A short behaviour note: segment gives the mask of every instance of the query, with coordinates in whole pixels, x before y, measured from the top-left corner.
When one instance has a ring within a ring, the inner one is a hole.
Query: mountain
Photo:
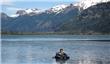
[[[5,32],[7,33],[12,32],[23,33],[21,32],[25,33],[30,32],[28,33],[43,32],[59,32],[63,33],[62,32],[70,34],[106,34],[110,33],[110,27],[109,29],[110,25],[110,24],[109,20],[110,22],[109,16],[110,18],[110,10],[109,5],[110,7],[110,2],[99,3],[95,5],[90,4],[92,5],[91,6],[86,8],[84,6],[80,6],[78,5],[82,2],[75,4],[64,5],[66,4],[56,6],[51,8],[47,10],[31,9],[19,10],[17,11],[15,16],[17,17],[12,17],[8,16],[4,13],[1,14],[1,20],[2,18],[1,24],[2,28],[1,29],[3,33]],[[102,2],[104,1],[99,1]]]
[[[16,14],[11,15],[11,17],[18,17],[19,15],[23,15],[27,14],[31,15],[31,16],[36,14],[40,14],[44,12],[51,13],[49,14],[54,13],[56,13],[57,14],[64,11],[65,9],[66,8],[70,6],[70,5],[65,4],[60,4],[62,5],[58,5],[51,8],[47,10],[41,10],[36,8],[32,9],[23,9],[25,10],[22,9],[17,11]],[[76,6],[80,9],[78,10],[84,9],[82,10],[86,9],[91,6],[96,5],[96,4],[110,1],[110,0],[78,0],[80,1],[73,4],[71,4],[71,5]]]
[[[58,5],[53,7],[48,10],[46,10],[47,12],[54,13],[58,14],[59,13],[65,10],[65,8],[66,8],[70,5],[63,4],[62,5]]]
[[[90,7],[84,10],[80,13],[81,14],[77,16],[69,21],[64,22],[64,23],[60,28],[58,31],[60,30],[61,31],[66,31],[75,33],[79,34],[83,34],[81,33],[86,34],[101,34],[99,33],[104,34],[110,33],[110,2],[105,2],[107,3],[100,3],[96,5]]]
[[[76,5],[83,8],[84,9],[86,9],[91,6],[95,5],[99,3],[109,2],[110,0],[80,0],[79,2],[74,5]]]
[[[57,14],[64,11],[66,7],[69,7],[69,5],[63,4],[62,5],[58,5],[51,8],[47,10],[41,10],[36,8],[30,9],[23,9],[17,10],[16,14],[10,15],[10,17],[16,17],[26,15],[31,15],[29,16],[38,15],[44,13],[49,13],[47,14],[56,13]]]
[[[2,13],[0,14],[1,18],[1,29],[3,29],[3,31],[9,26],[7,25],[11,25],[10,24],[13,19],[13,18],[10,17],[4,13]]]
[[[55,32],[63,22],[68,20],[72,18],[73,16],[78,14],[78,12],[79,12],[77,7],[72,5],[67,5],[69,6],[65,5],[60,5],[62,6],[57,6],[45,11],[46,12],[43,12],[39,14],[33,13],[33,11],[30,12],[30,10],[28,10],[28,14],[26,10],[21,10],[17,11],[17,15],[18,14],[20,15],[17,17],[12,18],[11,22],[6,25],[3,27],[2,26],[2,31],[5,32]],[[3,19],[2,22],[4,22]],[[3,23],[2,25],[4,25]]]
[[[30,16],[43,13],[45,11],[41,10],[35,8],[33,9],[26,9],[22,10],[24,9],[18,10],[17,10],[16,14],[10,15],[10,17],[16,17],[24,15],[30,15]]]

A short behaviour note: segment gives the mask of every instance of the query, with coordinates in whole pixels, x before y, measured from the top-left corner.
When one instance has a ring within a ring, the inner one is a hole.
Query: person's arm
[[[64,55],[64,59],[69,59],[69,57],[65,52]]]
[[[60,57],[60,54],[58,53],[56,53],[56,57]]]
[[[68,56],[65,52],[64,55],[66,58]]]
[[[63,57],[58,53],[57,52],[55,58],[58,59],[62,59]]]

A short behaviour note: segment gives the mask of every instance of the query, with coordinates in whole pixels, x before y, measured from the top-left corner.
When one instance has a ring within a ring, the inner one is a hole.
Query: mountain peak
[[[77,5],[83,8],[83,9],[87,9],[88,7],[98,4],[96,3],[101,3],[110,1],[110,0],[80,0],[80,3],[79,1]]]
[[[39,9],[34,8],[32,9],[25,9],[17,10],[16,14],[10,15],[10,17],[16,17],[21,16],[27,14],[31,16],[37,14],[39,14],[43,12],[43,10],[39,10]]]
[[[33,12],[37,13],[41,11],[40,10],[35,8],[33,9],[28,9],[24,10],[27,12],[25,13],[29,13],[28,14]]]
[[[60,4],[62,5],[58,5],[53,7],[48,10],[50,12],[59,13],[65,9],[65,8],[69,6],[65,4]]]
[[[7,14],[6,14],[2,12],[0,13],[0,17],[8,18],[6,17],[8,17]]]

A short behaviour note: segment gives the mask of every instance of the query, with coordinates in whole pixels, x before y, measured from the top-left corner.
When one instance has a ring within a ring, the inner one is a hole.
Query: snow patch
[[[18,17],[20,15],[17,14],[13,14],[15,15],[10,15],[10,17]]]
[[[51,8],[52,13],[53,12],[57,12],[58,13],[62,11],[67,7],[69,6],[65,4],[61,4],[63,5],[58,5],[54,7]]]
[[[110,1],[110,0],[80,0],[80,1],[77,5],[81,7],[83,7],[83,9],[87,9],[89,7],[97,4],[98,3],[106,2]]]

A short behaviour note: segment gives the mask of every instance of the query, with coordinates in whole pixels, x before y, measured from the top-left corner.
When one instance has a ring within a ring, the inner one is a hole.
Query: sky
[[[43,10],[48,9],[54,6],[61,4],[68,4],[77,2],[79,0],[0,0],[1,9],[0,12],[4,12],[8,14],[9,15],[14,14],[17,10],[22,9],[32,8],[43,9]]]

